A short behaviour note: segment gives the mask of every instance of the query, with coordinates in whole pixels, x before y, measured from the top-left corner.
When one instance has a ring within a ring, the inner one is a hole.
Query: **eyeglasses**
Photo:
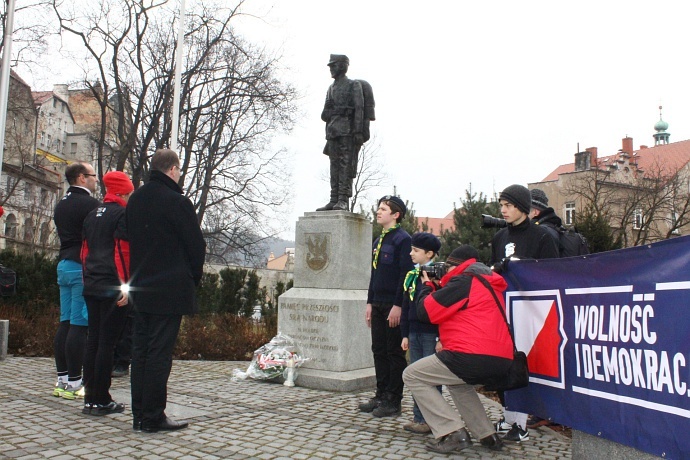
[[[97,174],[88,174],[84,173],[81,175],[88,177],[97,177]]]

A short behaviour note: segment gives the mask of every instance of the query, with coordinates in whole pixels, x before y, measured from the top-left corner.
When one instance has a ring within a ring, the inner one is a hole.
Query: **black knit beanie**
[[[499,196],[499,200],[504,200],[512,204],[521,211],[526,214],[529,214],[531,206],[532,200],[530,192],[526,187],[518,184],[513,184],[504,189]]]
[[[479,257],[478,251],[473,247],[469,245],[462,245],[457,248],[453,250],[446,260],[447,265],[448,264],[457,266],[470,259],[478,259]]]
[[[548,208],[548,198],[543,190],[539,189],[533,189],[529,192],[531,193],[532,207],[541,211],[542,211]]]

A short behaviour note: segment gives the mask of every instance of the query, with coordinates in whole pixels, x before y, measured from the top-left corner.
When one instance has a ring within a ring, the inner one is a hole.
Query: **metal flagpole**
[[[185,19],[185,0],[180,0],[179,25],[178,36],[175,57],[174,90],[173,88],[173,104],[172,127],[170,145],[170,149],[177,152],[179,122],[181,83],[181,71],[183,58]]]
[[[4,154],[5,129],[7,117],[7,109],[9,92],[10,74],[11,50],[13,30],[13,25],[15,6],[15,0],[8,0],[7,7],[7,11],[4,35],[2,66],[0,72],[0,172],[1,174]]]

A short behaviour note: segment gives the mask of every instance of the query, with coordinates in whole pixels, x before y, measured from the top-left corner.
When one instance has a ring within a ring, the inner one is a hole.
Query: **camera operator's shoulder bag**
[[[513,360],[506,375],[502,378],[493,380],[492,382],[484,384],[484,389],[490,391],[504,391],[517,389],[526,387],[529,382],[529,372],[526,354],[517,350],[512,329],[508,323],[506,315],[494,290],[486,279],[480,275],[466,272],[465,274],[472,276],[481,282],[491,293],[508,329],[513,344],[514,354]]]

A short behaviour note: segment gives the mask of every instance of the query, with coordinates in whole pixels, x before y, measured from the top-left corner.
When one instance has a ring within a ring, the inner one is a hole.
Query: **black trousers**
[[[372,348],[377,384],[377,396],[387,399],[395,403],[399,403],[403,396],[403,385],[402,375],[407,365],[405,354],[401,347],[402,340],[400,326],[390,328],[388,322],[388,316],[393,304],[377,304],[372,304],[371,325]]]
[[[113,363],[113,351],[124,326],[130,306],[117,307],[115,298],[108,298],[92,296],[84,296],[87,307],[89,317],[88,334],[84,367],[85,403],[106,405],[113,400],[109,392],[111,384],[111,375]]]
[[[167,403],[167,382],[172,368],[172,354],[182,319],[182,315],[156,315],[145,313],[135,312],[133,327],[131,378],[132,413],[135,421],[140,421],[144,424],[158,424],[165,418],[165,410]]]
[[[132,328],[134,312],[131,308],[130,311],[126,319],[124,327],[115,347],[113,363],[114,367],[120,367],[124,369],[129,369],[131,361],[132,337]]]

